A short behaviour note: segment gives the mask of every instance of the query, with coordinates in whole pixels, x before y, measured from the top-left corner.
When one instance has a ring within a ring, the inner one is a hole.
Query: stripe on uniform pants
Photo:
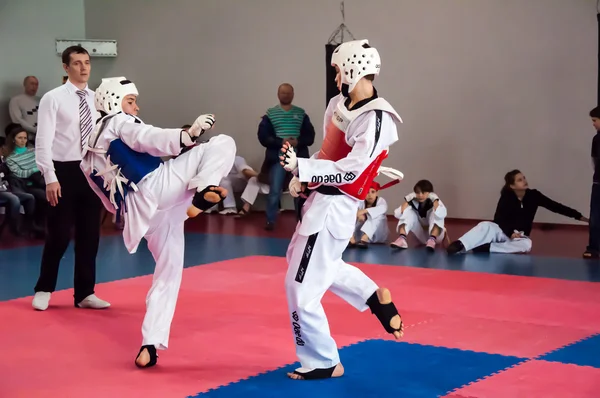
[[[318,232],[309,236],[305,247],[295,279],[296,282],[302,283],[304,278],[306,274],[307,268],[309,264],[311,256],[314,250],[314,248],[318,234]]]

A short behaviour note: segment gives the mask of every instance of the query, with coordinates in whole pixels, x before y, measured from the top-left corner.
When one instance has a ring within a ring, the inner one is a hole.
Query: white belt
[[[117,191],[121,194],[121,198],[125,196],[125,191],[124,187],[128,185],[136,192],[139,190],[135,183],[129,181],[121,172],[121,168],[117,165],[111,163],[110,156],[106,156],[105,169],[101,171],[98,171],[96,175],[101,177],[111,172],[115,172],[114,178],[111,179],[103,178],[104,182],[104,189],[109,189],[109,198],[115,209],[119,209],[115,198]],[[99,154],[106,154],[107,150],[87,146],[86,150]]]

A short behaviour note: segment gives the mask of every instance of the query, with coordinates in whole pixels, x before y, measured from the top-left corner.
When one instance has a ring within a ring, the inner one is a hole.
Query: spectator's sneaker
[[[431,252],[433,252],[435,249],[436,245],[436,241],[435,237],[429,237],[426,243],[426,249]]]
[[[237,214],[237,209],[235,208],[229,207],[231,208],[225,208],[219,212],[219,214],[224,215],[233,214]]]
[[[47,292],[36,292],[33,299],[32,304],[33,308],[37,310],[42,311],[46,310],[48,308],[49,302],[51,295],[51,293]]]
[[[400,249],[404,249],[408,248],[408,245],[405,237],[404,236],[400,236],[393,242],[389,245],[393,248]]]
[[[77,307],[81,308],[100,309],[104,309],[110,307],[110,303],[107,302],[99,298],[93,294],[87,297],[76,305]]]
[[[582,255],[584,259],[597,259],[600,257],[598,252],[587,250]]]

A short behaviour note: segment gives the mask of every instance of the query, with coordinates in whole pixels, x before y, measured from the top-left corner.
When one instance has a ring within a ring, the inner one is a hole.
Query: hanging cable
[[[345,34],[349,35],[352,40],[356,40],[350,31],[345,24],[345,9],[344,0],[340,4],[340,10],[342,17],[342,22],[337,29],[333,32],[328,41],[329,44],[340,44],[344,42],[344,36]]]

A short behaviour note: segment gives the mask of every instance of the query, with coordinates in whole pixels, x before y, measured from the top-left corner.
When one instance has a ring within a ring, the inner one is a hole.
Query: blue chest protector
[[[107,153],[110,157],[112,164],[119,165],[122,175],[130,181],[128,185],[132,183],[137,184],[147,175],[158,168],[162,162],[161,158],[146,153],[136,152],[125,144],[121,139],[111,141]]]
[[[97,175],[103,171],[94,170],[90,177],[102,191],[110,201],[118,207],[123,204],[128,191],[134,189],[132,185],[137,184],[146,176],[158,168],[163,162],[161,158],[145,153],[135,151],[128,146],[120,139],[116,139],[110,143],[105,156],[109,156],[111,165],[118,166],[117,170],[119,171],[115,180],[107,186],[102,175]],[[120,212],[117,212],[117,222],[120,217]],[[141,123],[137,118],[135,123]],[[105,124],[109,118],[102,123]],[[103,132],[101,130],[98,136]],[[104,129],[104,124],[101,128]]]

